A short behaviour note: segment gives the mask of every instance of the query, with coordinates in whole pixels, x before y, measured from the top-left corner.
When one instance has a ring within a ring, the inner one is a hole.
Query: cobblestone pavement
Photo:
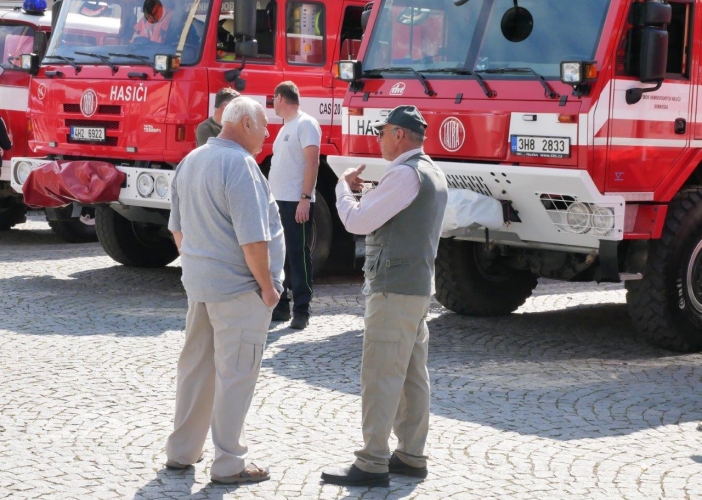
[[[702,355],[675,355],[636,341],[626,316],[623,287],[543,283],[519,313],[499,319],[462,318],[434,304],[431,310],[430,368],[433,385],[432,419],[428,446],[431,473],[425,482],[393,476],[390,489],[346,488],[319,484],[323,467],[348,464],[361,441],[359,382],[363,303],[357,277],[324,281],[316,287],[312,325],[300,334],[280,324],[271,330],[247,428],[253,461],[270,467],[272,480],[257,485],[217,486],[207,483],[214,450],[208,439],[205,461],[182,472],[163,469],[165,441],[172,425],[177,357],[182,343],[186,302],[176,266],[151,271],[116,266],[97,245],[63,245],[39,219],[0,235],[0,379],[0,499],[220,499],[241,498],[352,499],[446,498],[459,499],[615,499],[702,498],[702,432],[695,429],[702,418]]]

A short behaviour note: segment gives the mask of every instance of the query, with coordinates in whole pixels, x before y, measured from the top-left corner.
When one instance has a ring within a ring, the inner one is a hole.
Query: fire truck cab
[[[96,207],[96,228],[101,245],[114,261],[133,266],[163,266],[177,258],[177,252],[166,226],[170,205],[170,185],[176,164],[195,147],[195,127],[213,113],[215,92],[228,85],[265,105],[271,137],[257,160],[267,174],[274,138],[283,121],[273,111],[273,90],[280,81],[293,80],[302,94],[301,109],[318,120],[323,132],[312,243],[314,268],[319,271],[334,247],[353,258],[353,239],[344,232],[334,209],[334,176],[324,159],[341,151],[341,104],[348,85],[332,77],[332,62],[355,56],[361,41],[361,15],[366,2],[358,0],[295,1],[291,0],[193,0],[184,4],[171,0],[63,0],[51,43],[42,62],[27,56],[26,69],[35,73],[30,93],[29,113],[34,132],[32,147],[48,156],[40,161],[24,158],[13,160],[14,188],[21,191],[31,172],[48,161],[89,161],[124,174],[118,197],[94,203],[86,199],[77,207],[75,192],[58,197],[65,207],[56,212],[69,219],[90,204]],[[69,179],[76,191],[91,189],[89,175],[82,179]]]
[[[375,0],[359,57],[339,64],[340,75],[351,84],[343,107],[344,156],[328,158],[335,173],[366,163],[365,179],[378,181],[384,168],[372,123],[400,104],[416,104],[428,123],[425,151],[443,168],[451,190],[450,203],[459,204],[472,192],[501,201],[504,221],[502,229],[488,231],[471,223],[443,232],[436,263],[436,297],[446,308],[461,314],[485,316],[513,313],[531,295],[539,276],[574,281],[626,281],[628,311],[639,334],[661,347],[682,351],[702,350],[702,105],[702,45],[698,30],[702,22],[702,2],[695,0]]]

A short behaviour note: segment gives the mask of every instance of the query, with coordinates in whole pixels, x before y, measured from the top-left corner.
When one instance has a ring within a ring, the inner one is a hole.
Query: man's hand
[[[301,224],[306,222],[309,220],[310,208],[310,204],[311,200],[307,199],[302,199],[298,204],[295,215],[295,221]]]
[[[264,291],[262,289],[262,299],[267,307],[275,307],[278,303],[280,299],[280,293],[273,287],[269,289]]]
[[[364,171],[366,164],[362,164],[356,168],[350,168],[345,171],[339,179],[340,182],[344,181],[348,183],[352,191],[360,191],[365,180],[358,176]]]

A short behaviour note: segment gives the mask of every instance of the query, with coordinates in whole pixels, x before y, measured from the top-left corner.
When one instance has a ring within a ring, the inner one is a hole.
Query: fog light
[[[21,64],[21,68],[25,70],[31,70],[32,68],[32,54],[21,54],[20,58]]]
[[[143,197],[148,197],[153,193],[154,189],[154,179],[148,173],[143,173],[138,176],[137,181],[137,190],[139,194]]]
[[[613,229],[615,224],[613,211],[609,208],[596,206],[593,210],[592,217],[592,225],[595,231],[599,234],[606,234]]]
[[[155,185],[155,191],[157,195],[161,198],[165,198],[168,194],[169,190],[169,183],[167,177],[164,175],[160,175],[156,178]]]
[[[568,208],[566,216],[566,221],[569,227],[573,232],[581,234],[589,231],[591,227],[591,212],[589,208],[586,204],[579,202],[571,204]]]
[[[32,163],[22,161],[18,163],[16,168],[15,175],[15,179],[18,184],[24,184],[32,170]]]

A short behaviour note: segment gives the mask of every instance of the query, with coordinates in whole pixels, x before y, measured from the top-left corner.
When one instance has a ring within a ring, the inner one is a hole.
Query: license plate
[[[570,157],[570,138],[533,136],[512,135],[510,143],[511,145],[511,152],[513,155],[546,157],[559,158]]]
[[[86,127],[70,126],[70,133],[71,139],[77,141],[96,142],[105,141],[105,128],[99,127]]]

